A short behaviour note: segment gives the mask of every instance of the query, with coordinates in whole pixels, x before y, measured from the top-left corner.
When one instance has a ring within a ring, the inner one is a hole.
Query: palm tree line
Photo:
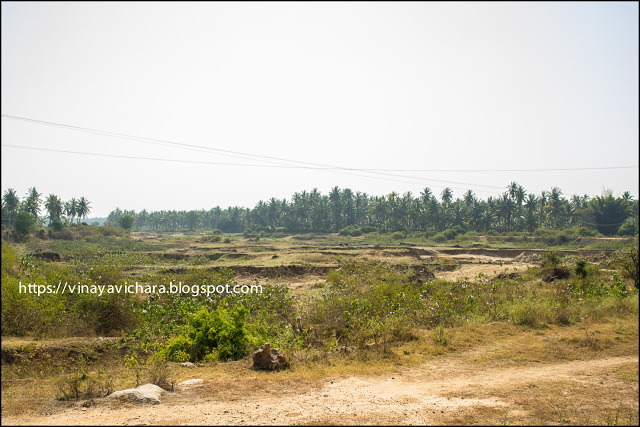
[[[291,233],[324,233],[337,232],[346,228],[361,228],[365,231],[439,231],[459,227],[466,231],[485,232],[491,230],[502,231],[533,232],[539,228],[559,229],[583,226],[593,228],[606,235],[616,234],[626,222],[625,230],[637,231],[638,203],[627,190],[621,197],[614,197],[609,190],[598,196],[576,195],[566,198],[557,186],[537,194],[528,192],[519,184],[512,181],[502,195],[479,199],[470,189],[460,198],[454,198],[451,188],[446,188],[437,196],[427,187],[417,195],[407,192],[401,195],[395,192],[386,195],[376,196],[337,187],[332,188],[328,195],[323,195],[316,189],[294,193],[290,200],[272,198],[267,201],[259,201],[254,208],[232,207],[222,208],[217,206],[208,210],[185,210],[139,211],[114,209],[107,218],[107,225],[117,226],[124,215],[135,217],[134,228],[140,230],[172,231],[189,230],[218,230],[231,233],[245,232],[276,231]]]
[[[75,221],[80,224],[80,220],[86,218],[91,211],[91,205],[88,199],[83,196],[77,199],[73,198],[65,202],[54,194],[49,194],[43,201],[43,194],[39,193],[35,187],[30,187],[22,201],[14,189],[10,188],[6,190],[2,197],[2,224],[9,227],[13,226],[16,215],[20,212],[25,212],[33,216],[38,222],[42,223],[47,218],[49,227],[54,223],[59,223],[63,225],[69,225]],[[43,218],[43,207],[47,214]]]

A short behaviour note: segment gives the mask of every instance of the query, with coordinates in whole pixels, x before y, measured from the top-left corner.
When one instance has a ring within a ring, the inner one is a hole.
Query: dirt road
[[[442,359],[436,363],[383,376],[351,377],[310,387],[300,384],[272,389],[268,383],[259,385],[246,395],[232,394],[224,398],[213,379],[198,385],[178,387],[176,391],[167,394],[160,405],[147,406],[97,399],[92,407],[84,408],[79,405],[51,415],[30,417],[7,417],[2,419],[2,425],[76,425],[99,424],[122,425],[183,425],[354,424],[439,424],[508,423],[523,424],[540,421],[540,411],[550,412],[548,422],[581,414],[586,418],[564,420],[570,422],[594,421],[588,413],[594,405],[614,408],[622,404],[637,407],[637,383],[621,397],[613,391],[631,387],[611,374],[618,368],[639,363],[637,355],[525,367],[489,368],[480,372],[465,367],[459,357]],[[563,415],[562,409],[574,415]]]

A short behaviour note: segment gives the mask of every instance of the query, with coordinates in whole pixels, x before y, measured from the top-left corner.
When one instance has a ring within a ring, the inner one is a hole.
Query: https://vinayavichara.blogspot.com
[[[141,284],[137,282],[130,284],[126,283],[122,284],[99,285],[97,284],[71,284],[60,281],[57,285],[47,284],[49,285],[32,283],[24,284],[19,281],[19,293],[25,293],[36,294],[39,296],[43,294],[72,293],[76,293],[95,294],[101,296],[104,294],[132,294],[136,293],[141,294],[163,294],[167,293],[178,294],[190,294],[194,296],[228,293],[240,294],[257,293],[262,293],[262,285],[258,284],[230,284],[190,285],[180,282],[176,283],[170,282],[166,285],[157,285]]]

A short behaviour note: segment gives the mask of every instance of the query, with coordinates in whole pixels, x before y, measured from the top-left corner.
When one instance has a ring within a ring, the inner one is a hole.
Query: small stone
[[[183,381],[177,384],[178,386],[195,384],[204,382],[202,381],[204,380],[197,378],[193,379],[191,379],[189,380]]]

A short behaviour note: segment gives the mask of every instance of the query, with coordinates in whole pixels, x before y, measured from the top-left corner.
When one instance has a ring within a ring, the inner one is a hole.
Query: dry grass
[[[193,367],[170,366],[168,374],[175,383],[193,378],[205,379],[204,385],[192,391],[191,398],[206,402],[243,405],[254,396],[273,395],[285,400],[291,400],[303,393],[321,393],[326,384],[356,377],[370,381],[400,375],[417,384],[440,382],[454,387],[462,377],[478,386],[456,388],[440,393],[445,399],[500,399],[505,404],[496,406],[476,404],[447,407],[440,413],[424,413],[424,422],[447,425],[464,424],[612,424],[617,425],[638,424],[638,363],[624,363],[611,368],[605,366],[569,375],[551,374],[543,380],[529,380],[526,375],[516,382],[506,381],[485,387],[481,376],[487,371],[498,377],[503,372],[532,372],[572,361],[596,361],[618,356],[638,356],[638,319],[630,316],[620,319],[603,319],[563,327],[557,326],[537,329],[504,323],[478,324],[474,323],[447,330],[448,342],[444,345],[433,340],[438,332],[431,330],[416,331],[418,339],[393,348],[385,354],[378,348],[352,352],[311,353],[297,352],[290,355],[294,361],[291,369],[273,373],[252,371],[248,359],[235,362],[200,365]],[[36,362],[22,366],[28,372],[24,381],[3,381],[10,378],[19,379],[15,372],[17,365],[3,364],[2,416],[50,414],[67,410],[79,402],[55,400],[57,371],[43,369],[45,361]],[[344,413],[338,418],[322,415],[299,418],[303,424],[404,424],[398,411],[387,411],[382,406],[373,413]],[[131,369],[124,368],[119,352],[105,351],[86,371],[94,375],[98,365],[108,370],[116,390],[135,386],[135,375]],[[590,345],[595,338],[608,345]],[[291,416],[291,423],[299,417]]]
[[[251,400],[252,396],[274,395],[286,399],[324,387],[328,382],[354,378],[373,379],[395,375],[417,375],[416,381],[443,381],[460,376],[470,377],[488,371],[532,369],[572,361],[595,361],[613,357],[638,356],[638,319],[632,315],[608,318],[610,312],[604,309],[577,323],[537,327],[519,326],[506,322],[488,322],[472,319],[460,327],[432,330],[415,330],[417,339],[388,349],[373,347],[353,352],[327,352],[312,348],[288,353],[293,361],[291,369],[270,373],[252,371],[248,359],[236,362],[198,365],[190,368],[173,365],[166,369],[140,369],[143,382],[155,375],[155,380],[166,384],[197,378],[207,381],[194,392],[196,399],[229,402]],[[508,403],[504,406],[467,405],[447,412],[425,414],[424,422],[440,424],[625,424],[638,424],[638,363],[626,363],[614,368],[605,368],[572,376],[488,387],[463,387],[445,396],[458,399],[497,397]],[[77,375],[79,367],[76,355],[89,356],[84,370],[90,378],[98,378],[101,370],[107,372],[115,390],[136,386],[136,371],[124,367],[122,351],[106,346],[97,351],[97,339],[75,338],[35,341],[22,338],[3,339],[2,392],[2,416],[53,414],[65,410],[79,402],[57,400],[60,378]],[[214,265],[278,266],[296,264],[327,264],[336,262],[336,254],[319,253],[320,245],[334,244],[341,239],[300,241],[289,239],[262,239],[258,242],[238,238],[229,243],[207,243],[194,241],[198,236],[183,236],[163,243],[165,247],[195,256],[209,251],[247,253],[257,257],[249,260],[217,260],[196,267],[184,260],[158,263],[133,273],[142,274],[166,268],[208,268]],[[404,424],[407,419],[397,412],[385,412],[383,407],[373,415],[354,412],[335,417],[320,415],[305,424]],[[360,248],[350,248],[343,253],[407,264],[418,262],[414,257],[402,255],[406,250],[379,250]],[[294,295],[313,293],[319,281],[317,276],[301,276],[294,279]],[[5,364],[4,350],[22,353],[25,357]],[[504,268],[484,263],[482,267],[501,272]]]

